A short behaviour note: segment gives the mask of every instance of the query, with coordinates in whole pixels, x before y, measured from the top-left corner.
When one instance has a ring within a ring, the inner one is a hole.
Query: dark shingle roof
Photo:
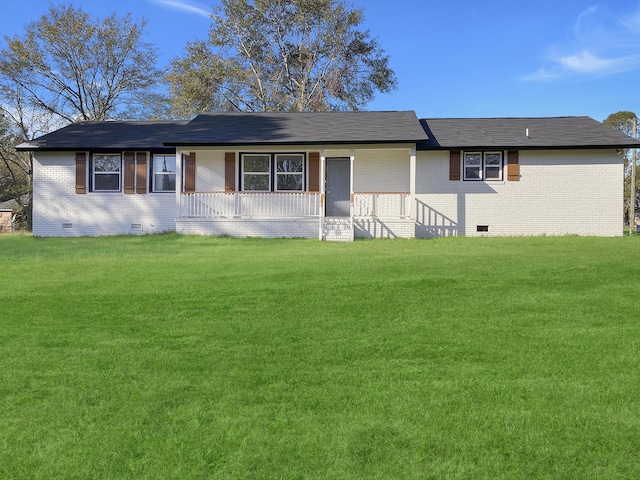
[[[116,150],[137,149],[145,150],[164,149],[178,145],[238,145],[282,145],[416,142],[419,150],[454,149],[490,149],[607,148],[640,147],[640,142],[588,117],[425,119],[418,121],[413,111],[397,112],[335,112],[269,113],[226,112],[201,114],[190,122],[176,121],[137,122],[131,121],[83,122],[73,124],[29,142],[18,145],[17,150],[85,150],[112,149]]]
[[[554,148],[591,148],[640,147],[640,142],[624,134],[589,117],[575,117],[515,118],[463,118],[441,119],[422,119],[421,123],[430,139],[418,144],[418,149],[423,150],[455,148],[476,148],[480,149],[493,148],[535,149]]]
[[[166,145],[267,145],[337,144],[360,143],[413,142],[428,139],[413,111],[390,111],[388,112],[309,112],[265,113],[227,112],[201,114],[188,124],[178,130],[169,138],[164,141]]]
[[[83,122],[75,123],[29,142],[23,143],[17,146],[17,150],[59,150],[114,149],[122,150],[129,149],[164,149],[163,141],[177,128],[187,123],[183,121],[151,121],[147,122],[133,121],[105,121],[103,122]]]

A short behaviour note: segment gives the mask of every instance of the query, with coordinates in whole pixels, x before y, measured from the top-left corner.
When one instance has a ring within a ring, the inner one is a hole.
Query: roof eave
[[[423,140],[409,139],[400,139],[398,140],[362,140],[316,141],[285,141],[281,142],[267,141],[261,141],[255,142],[251,141],[235,142],[218,142],[214,143],[210,142],[163,142],[164,146],[179,147],[184,147],[188,146],[199,147],[231,147],[254,146],[298,146],[321,145],[351,145],[355,144],[359,145],[390,144],[416,144]]]
[[[625,144],[607,145],[595,144],[593,145],[537,145],[533,146],[511,145],[476,145],[454,146],[433,146],[435,145],[424,146],[418,145],[418,151],[457,150],[481,150],[485,151],[492,150],[562,150],[589,149],[608,149],[631,148],[640,148],[640,144]]]

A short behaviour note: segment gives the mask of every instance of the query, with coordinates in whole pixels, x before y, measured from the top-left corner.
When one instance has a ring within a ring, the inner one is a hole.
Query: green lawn
[[[28,236],[0,236],[0,479],[357,479],[628,479],[640,476],[640,237],[605,239],[569,237],[359,241],[348,244],[302,241],[163,236],[36,240]]]

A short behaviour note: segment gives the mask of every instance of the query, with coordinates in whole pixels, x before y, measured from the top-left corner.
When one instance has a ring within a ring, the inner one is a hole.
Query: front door
[[[326,187],[325,191],[326,197],[326,210],[325,215],[328,217],[346,217],[350,216],[350,158],[328,158],[326,161]]]

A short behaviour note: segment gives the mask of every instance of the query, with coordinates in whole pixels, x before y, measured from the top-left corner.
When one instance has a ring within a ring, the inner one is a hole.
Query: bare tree
[[[159,74],[155,66],[156,56],[154,48],[142,40],[145,22],[135,23],[129,14],[119,18],[114,14],[103,19],[93,20],[80,8],[59,5],[50,7],[48,13],[27,26],[25,35],[6,39],[6,46],[0,53],[0,87],[6,102],[7,95],[14,96],[18,90],[27,107],[41,114],[52,114],[67,123],[82,120],[103,120],[127,116],[127,111],[140,100],[140,92],[145,92],[157,82]]]
[[[5,44],[0,53],[0,163],[1,169],[0,198],[14,198],[22,207],[28,225],[31,218],[28,198],[31,191],[32,158],[30,153],[16,152],[13,147],[20,142],[28,141],[70,123],[78,121],[142,117],[147,110],[151,118],[161,109],[153,89],[161,75],[157,69],[155,48],[143,41],[145,22],[135,22],[129,14],[119,17],[114,14],[106,18],[94,20],[80,8],[53,4],[40,19],[27,25],[24,34],[5,39]]]

